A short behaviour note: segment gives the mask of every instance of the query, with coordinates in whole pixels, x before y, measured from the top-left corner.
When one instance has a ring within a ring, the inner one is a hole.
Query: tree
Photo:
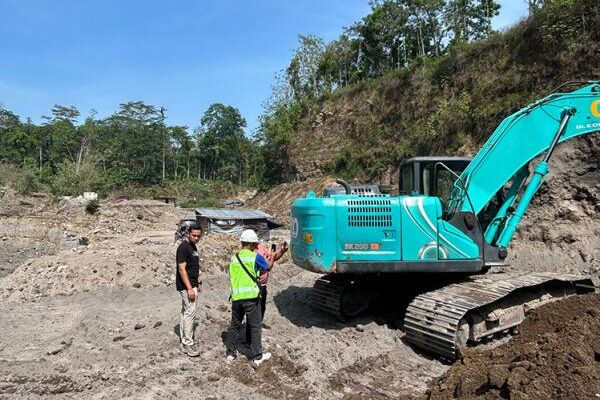
[[[247,156],[242,144],[247,140],[244,135],[245,120],[237,109],[231,106],[226,106],[220,103],[213,103],[207,110],[201,119],[201,126],[198,132],[198,146],[204,169],[204,177],[219,178],[232,181],[236,178],[243,176],[243,158]]]
[[[543,7],[546,1],[547,0],[527,0],[528,4],[528,10],[530,15],[534,14],[540,11]]]
[[[445,23],[453,35],[452,40],[453,43],[458,43],[481,39],[487,37],[492,32],[491,25],[491,19],[495,16],[499,14],[500,5],[493,0],[452,0],[447,3],[445,14]]]
[[[46,148],[46,159],[51,169],[56,170],[57,166],[63,161],[65,157],[74,162],[75,161],[79,142],[78,131],[75,125],[80,114],[76,107],[70,105],[69,107],[56,104],[51,110],[52,115],[42,117],[46,122],[41,132],[41,136],[39,141],[41,154]],[[39,158],[44,159],[44,157]]]
[[[120,109],[105,121],[108,127],[106,138],[109,142],[105,149],[108,153],[108,158],[111,165],[113,175],[117,178],[118,182],[131,181],[142,184],[154,184],[161,181],[165,138],[165,110],[156,108],[141,101],[122,103]]]
[[[308,98],[314,98],[322,94],[322,84],[318,72],[325,49],[324,41],[320,38],[312,35],[299,35],[299,46],[294,55],[287,69],[287,78],[296,99],[301,100]]]

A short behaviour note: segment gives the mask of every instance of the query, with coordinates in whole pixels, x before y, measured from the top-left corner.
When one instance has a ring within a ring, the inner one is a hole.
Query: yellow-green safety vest
[[[253,280],[244,270],[237,259],[236,255],[232,256],[229,268],[229,273],[231,289],[231,300],[233,301],[255,299],[259,297],[259,289],[255,279],[257,278],[255,268],[256,253],[248,249],[242,249],[239,253],[239,257],[246,267],[247,271],[254,276]]]

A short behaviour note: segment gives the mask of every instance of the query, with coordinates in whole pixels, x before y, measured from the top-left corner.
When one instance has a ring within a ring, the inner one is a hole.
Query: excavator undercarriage
[[[544,304],[571,296],[594,291],[593,283],[590,278],[569,274],[545,273],[524,274],[520,273],[502,273],[467,277],[449,285],[445,279],[439,279],[435,289],[415,294],[416,283],[408,278],[403,288],[386,276],[388,287],[395,286],[398,294],[391,300],[387,289],[388,298],[382,299],[383,287],[381,279],[367,276],[326,275],[317,280],[314,286],[311,301],[313,306],[340,319],[347,320],[382,302],[392,303],[403,312],[403,327],[406,341],[415,347],[449,361],[454,360],[466,346],[484,343],[496,338],[516,333],[527,312]]]

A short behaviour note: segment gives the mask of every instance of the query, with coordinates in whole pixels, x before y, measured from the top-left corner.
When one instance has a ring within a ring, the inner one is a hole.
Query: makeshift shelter
[[[283,225],[274,220],[272,216],[264,212],[256,210],[232,209],[197,208],[195,211],[197,221],[206,233],[216,232],[240,235],[244,229],[251,229],[255,230],[260,239],[267,240],[270,238],[270,230],[277,228]]]

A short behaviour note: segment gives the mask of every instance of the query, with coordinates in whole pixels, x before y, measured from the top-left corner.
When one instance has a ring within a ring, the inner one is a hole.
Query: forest
[[[99,119],[94,109],[84,116],[76,106],[55,104],[39,125],[23,119],[4,106],[0,96],[0,185],[11,185],[23,192],[46,191],[58,195],[75,195],[87,190],[94,190],[104,195],[121,190],[145,189],[176,191],[183,187],[209,196],[213,188],[239,186],[264,188],[289,179],[282,171],[289,170],[289,146],[304,121],[312,116],[326,100],[365,84],[376,85],[389,71],[410,71],[416,64],[439,63],[458,49],[500,34],[492,30],[491,19],[499,13],[500,5],[493,0],[372,0],[370,13],[344,31],[337,39],[327,43],[313,35],[299,35],[298,45],[287,67],[275,76],[272,94],[265,102],[259,125],[255,132],[246,132],[246,120],[234,105],[214,103],[202,114],[197,127],[167,125],[168,109],[136,100],[120,104],[114,114]],[[530,15],[553,13],[566,7],[573,7],[577,0],[529,0]]]

